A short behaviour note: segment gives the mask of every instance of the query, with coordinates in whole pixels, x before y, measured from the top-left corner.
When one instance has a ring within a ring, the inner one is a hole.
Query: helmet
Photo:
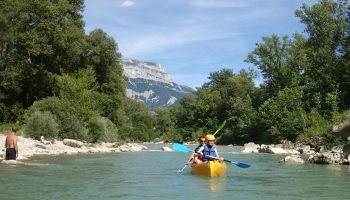
[[[214,135],[210,134],[207,134],[205,137],[207,141],[211,141],[215,140],[215,139]]]

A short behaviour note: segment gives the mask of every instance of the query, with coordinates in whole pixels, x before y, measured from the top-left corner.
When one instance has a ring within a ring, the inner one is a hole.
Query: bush
[[[287,139],[293,141],[295,140],[299,133],[303,132],[305,125],[305,111],[301,108],[302,102],[301,100],[302,96],[302,92],[298,90],[290,88],[286,88],[278,92],[277,96],[273,97],[266,101],[264,103],[259,109],[259,114],[261,118],[261,121],[267,129],[266,133],[268,138],[269,135],[274,142],[278,142],[282,139]]]
[[[91,119],[88,126],[89,128],[89,137],[92,142],[103,142],[101,141],[108,142],[116,142],[118,138],[118,130],[115,124],[112,123],[108,118],[102,117],[98,117]]]
[[[35,102],[27,111],[26,114],[26,118],[29,119],[34,113],[39,112],[50,112],[54,116],[56,121],[58,125],[58,133],[52,137],[58,137],[62,139],[68,138],[73,139],[85,140],[89,140],[88,133],[87,123],[78,116],[80,115],[76,113],[69,102],[60,99],[56,97],[51,97]]]
[[[25,129],[26,134],[30,136],[31,137],[39,139],[41,135],[45,136],[46,137],[55,138],[58,134],[59,130],[59,126],[56,118],[51,112],[47,111],[35,111],[35,112],[27,116],[25,120],[26,124]]]

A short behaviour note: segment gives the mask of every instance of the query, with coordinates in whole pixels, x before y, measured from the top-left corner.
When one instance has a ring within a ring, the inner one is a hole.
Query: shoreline
[[[17,160],[26,160],[35,155],[48,155],[77,154],[82,153],[86,154],[93,153],[107,153],[130,152],[140,152],[149,149],[145,146],[134,143],[128,143],[121,145],[116,144],[118,143],[106,143],[106,142],[91,144],[93,143],[85,143],[75,140],[69,139],[59,140],[55,140],[53,144],[44,144],[39,141],[34,139],[21,136],[17,136],[18,140],[18,148],[19,154]],[[4,157],[6,148],[4,147],[6,135],[0,133],[0,137],[1,153],[0,159],[4,161]]]

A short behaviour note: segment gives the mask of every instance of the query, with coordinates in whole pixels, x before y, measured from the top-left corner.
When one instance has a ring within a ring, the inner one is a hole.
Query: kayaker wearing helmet
[[[203,154],[202,160],[203,162],[211,160],[223,160],[223,158],[220,158],[216,148],[215,142],[215,138],[214,135],[210,134],[209,134],[205,136],[206,140],[206,145],[204,147],[203,152],[202,150]],[[216,157],[214,158],[209,158],[211,157]]]
[[[201,136],[198,138],[199,144],[195,149],[194,152],[188,159],[188,163],[189,163],[193,160],[194,163],[200,163],[202,162],[201,158],[202,160],[202,152],[206,143],[206,139],[205,136]]]

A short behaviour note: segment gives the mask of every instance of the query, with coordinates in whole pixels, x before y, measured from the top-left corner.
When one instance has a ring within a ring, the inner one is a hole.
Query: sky
[[[244,62],[250,52],[254,50],[256,44],[262,42],[262,37],[276,34],[280,36],[287,35],[292,36],[294,32],[303,33],[305,27],[294,14],[295,10],[300,8],[304,2],[311,6],[318,0],[85,0],[85,9],[83,15],[85,23],[85,29],[87,34],[95,29],[100,28],[115,40],[118,45],[118,50],[124,57],[159,63],[172,78],[173,82],[194,88],[202,86],[208,79],[211,72],[215,72],[224,68],[231,69],[237,74],[241,69],[257,68],[248,63]],[[260,77],[254,83],[262,83]]]

